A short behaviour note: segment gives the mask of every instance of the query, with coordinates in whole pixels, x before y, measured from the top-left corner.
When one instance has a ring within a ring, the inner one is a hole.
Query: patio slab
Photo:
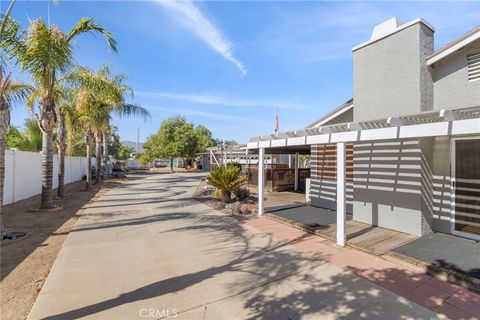
[[[467,239],[445,234],[437,233],[433,233],[424,236],[391,250],[426,262],[437,264],[446,268],[455,270],[473,277],[480,278],[480,242],[478,241]]]

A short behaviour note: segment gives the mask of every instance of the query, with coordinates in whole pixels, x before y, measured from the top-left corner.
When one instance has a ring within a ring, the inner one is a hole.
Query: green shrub
[[[214,192],[214,197],[219,200],[222,200],[222,194],[221,190],[217,189]]]
[[[235,189],[234,188],[233,192],[237,199],[241,201],[245,200],[246,199],[250,196],[250,190],[244,187],[240,187]]]
[[[231,197],[232,191],[238,188],[243,185],[247,182],[247,178],[240,175],[241,169],[235,166],[223,166],[215,169],[210,172],[207,178],[207,183],[215,187],[221,192],[222,196],[222,200],[224,203],[228,203],[231,201]]]
[[[235,162],[231,162],[227,163],[227,167],[231,166],[234,167],[238,167],[240,170],[240,172],[242,168],[240,163],[233,161]]]

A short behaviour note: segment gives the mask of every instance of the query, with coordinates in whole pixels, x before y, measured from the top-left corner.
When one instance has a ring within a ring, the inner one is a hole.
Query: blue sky
[[[280,131],[301,128],[350,98],[352,94],[352,47],[367,40],[375,25],[394,16],[405,22],[422,16],[435,27],[435,49],[442,46],[480,23],[480,2],[381,2],[217,1],[175,2],[153,1],[61,1],[56,5],[50,5],[51,22],[68,31],[81,17],[94,17],[104,26],[113,33],[119,44],[119,54],[110,53],[101,37],[84,35],[75,42],[75,56],[78,63],[94,69],[105,63],[110,65],[114,72],[127,74],[129,83],[135,90],[134,102],[148,108],[153,118],[146,122],[134,118],[113,120],[123,140],[136,140],[138,126],[141,141],[157,130],[162,120],[178,114],[183,115],[190,121],[207,126],[216,137],[246,142],[250,136],[272,133],[277,109],[279,113]],[[27,26],[28,20],[47,16],[47,1],[18,1],[12,15]],[[12,113],[12,123],[19,126],[28,115],[20,105]],[[8,3],[2,0],[2,11]]]

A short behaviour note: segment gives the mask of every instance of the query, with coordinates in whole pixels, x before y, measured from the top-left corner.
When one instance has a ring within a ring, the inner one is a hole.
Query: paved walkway
[[[474,313],[478,311],[478,297],[460,288],[443,283],[357,251],[333,247],[319,238],[267,219],[256,219],[243,224],[191,199],[191,194],[202,176],[197,174],[175,175],[141,175],[106,193],[88,208],[66,240],[31,312],[29,319],[157,319],[161,318],[194,319],[433,319],[445,317],[432,310],[437,310],[455,318],[474,319]],[[437,293],[446,291],[438,300]]]

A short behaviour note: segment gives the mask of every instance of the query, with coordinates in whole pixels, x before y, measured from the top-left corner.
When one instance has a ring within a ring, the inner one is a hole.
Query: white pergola
[[[264,211],[264,196],[265,180],[264,161],[265,151],[300,146],[306,146],[320,144],[336,144],[337,156],[337,190],[336,194],[337,214],[337,245],[346,246],[346,160],[345,143],[370,142],[389,140],[428,137],[480,135],[480,107],[460,110],[446,110],[425,112],[409,116],[393,117],[377,121],[355,122],[297,130],[273,135],[262,136],[251,138],[247,146],[247,150],[258,150],[259,157],[258,182],[258,215],[262,215]]]

